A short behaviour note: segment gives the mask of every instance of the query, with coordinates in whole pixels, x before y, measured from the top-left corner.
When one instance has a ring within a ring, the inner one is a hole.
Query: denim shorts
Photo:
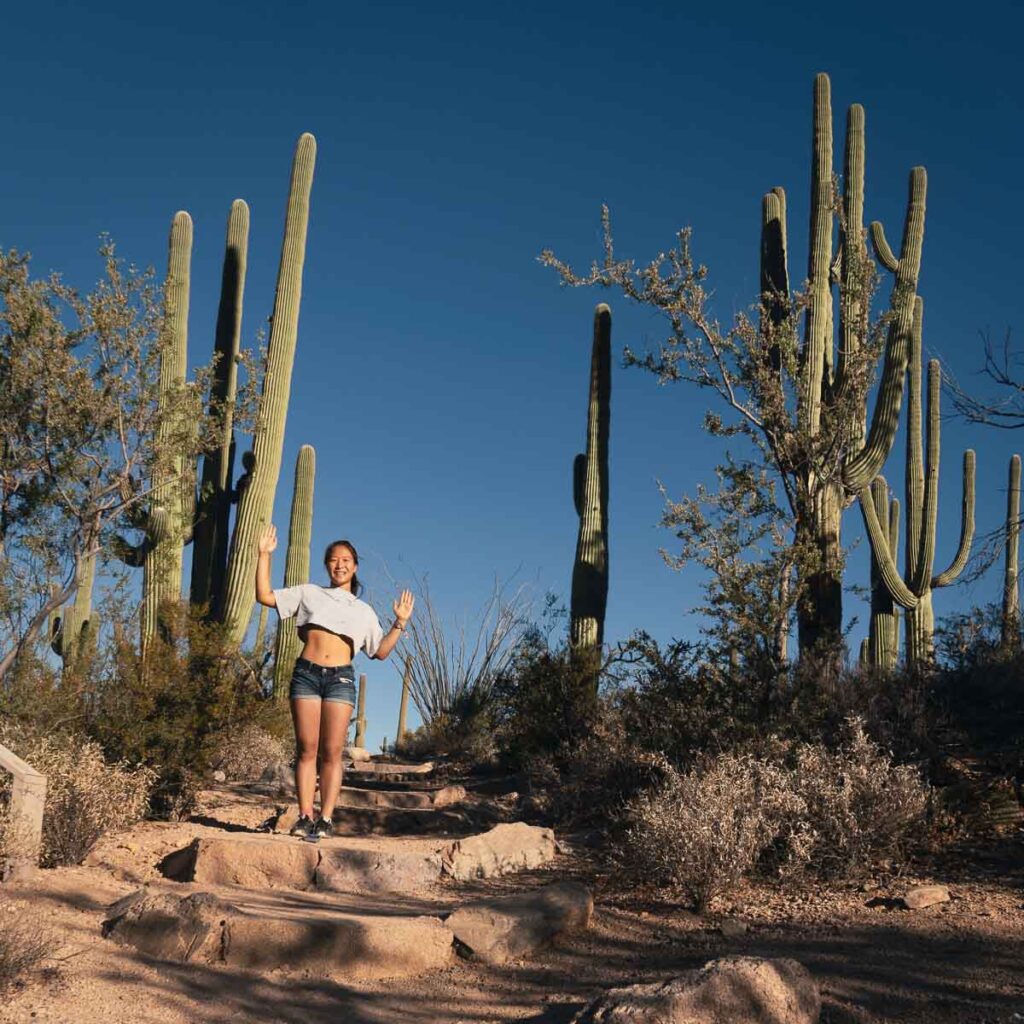
[[[355,673],[352,664],[332,667],[322,666],[300,657],[296,661],[290,685],[289,699],[317,698],[324,701],[346,703],[355,706],[356,700]]]

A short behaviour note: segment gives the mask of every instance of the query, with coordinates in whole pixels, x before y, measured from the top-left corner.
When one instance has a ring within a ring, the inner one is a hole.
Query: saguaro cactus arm
[[[966,450],[963,456],[963,473],[961,529],[957,552],[948,568],[932,578],[931,585],[933,589],[944,587],[954,582],[961,574],[967,563],[972,545],[975,527],[975,487],[976,473],[975,464],[976,458],[974,450]]]
[[[897,604],[908,609],[914,609],[919,604],[919,597],[908,588],[897,568],[889,546],[889,539],[878,518],[870,488],[866,488],[858,494],[859,503],[871,545],[872,553],[878,564],[878,569],[882,579]]]
[[[1010,460],[1008,476],[1006,529],[1005,564],[1001,633],[1002,643],[1007,646],[1019,644],[1020,616],[1019,575],[1020,494],[1021,486],[1021,457],[1015,453]]]
[[[900,259],[896,269],[891,301],[892,319],[888,329],[882,377],[867,439],[863,449],[844,464],[843,482],[849,490],[856,492],[864,489],[881,470],[895,440],[903,392],[903,381],[907,366],[914,313],[914,304],[923,244],[927,186],[925,168],[917,167],[910,172],[909,193]]]

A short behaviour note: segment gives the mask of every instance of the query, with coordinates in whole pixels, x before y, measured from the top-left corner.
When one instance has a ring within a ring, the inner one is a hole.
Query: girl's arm
[[[276,528],[271,524],[264,529],[258,541],[258,557],[256,571],[255,591],[256,601],[262,605],[273,608],[278,605],[270,582],[271,576],[270,568],[271,560],[271,553],[276,549],[277,543]]]
[[[403,590],[400,596],[393,604],[395,620],[390,630],[385,634],[373,656],[376,660],[383,660],[387,658],[399,641],[412,613],[414,601],[411,591]]]

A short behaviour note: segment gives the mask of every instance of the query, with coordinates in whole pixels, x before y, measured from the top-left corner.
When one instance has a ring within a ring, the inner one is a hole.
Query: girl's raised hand
[[[273,524],[269,524],[261,533],[258,542],[258,552],[261,554],[273,552],[277,546],[277,535],[276,528]]]
[[[393,603],[393,610],[397,621],[403,625],[408,621],[412,614],[414,603],[414,598],[410,590],[405,589]]]

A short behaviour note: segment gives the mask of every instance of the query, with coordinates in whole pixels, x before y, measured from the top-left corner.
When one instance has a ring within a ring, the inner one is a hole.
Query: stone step
[[[366,807],[377,807],[399,809],[447,808],[465,800],[467,795],[464,786],[454,785],[443,786],[439,788],[422,790],[397,790],[344,785],[339,795],[339,806],[355,808]]]
[[[144,889],[112,906],[103,927],[104,935],[121,944],[131,946],[148,955],[165,960],[206,963],[261,970],[280,968],[339,981],[364,980],[413,975],[445,967],[453,957],[453,934],[437,916],[376,915],[344,912],[326,903],[294,905],[277,894],[239,892],[230,896],[202,891],[183,896],[172,893],[153,894]]]
[[[519,822],[498,825],[485,833],[454,840],[432,838],[336,837],[312,844],[290,836],[239,833],[203,836],[163,859],[160,866],[166,878],[209,885],[231,885],[254,889],[318,889],[324,891],[364,893],[419,893],[442,884],[446,879],[465,880],[490,877],[536,867],[551,860],[557,851],[553,831]]]
[[[368,761],[360,762],[344,761],[343,766],[345,773],[359,776],[382,777],[412,778],[429,775],[435,770],[435,765],[432,761],[417,764],[376,761]]]
[[[352,836],[367,835],[407,836],[412,835],[429,836],[433,835],[448,836],[469,835],[474,829],[473,823],[467,815],[451,810],[429,808],[349,807],[337,807],[332,815],[336,835]]]

